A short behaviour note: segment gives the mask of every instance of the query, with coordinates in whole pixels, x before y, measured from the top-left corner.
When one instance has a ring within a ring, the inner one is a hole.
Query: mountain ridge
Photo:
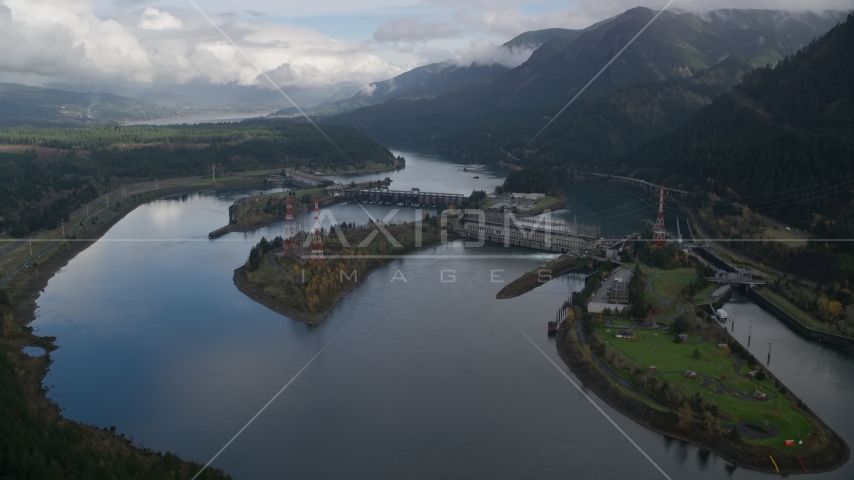
[[[602,95],[609,95],[634,86],[689,79],[734,55],[742,58],[753,67],[774,62],[790,53],[789,46],[805,44],[831,27],[845,13],[832,12],[825,15],[754,11],[711,15],[709,22],[692,13],[664,13],[622,54],[529,150],[527,144],[534,134],[654,16],[653,10],[638,7],[586,29],[575,39],[555,38],[536,49],[528,60],[485,86],[467,87],[443,93],[433,98],[409,101],[401,98],[327,118],[321,122],[349,125],[390,145],[412,145],[475,161],[497,162],[511,160],[510,155],[531,162],[545,161],[537,152],[567,157],[550,143],[559,132],[554,131],[587,110]],[[602,155],[565,158],[566,162],[588,163],[618,156],[640,143],[641,139],[663,132],[655,129],[645,129],[645,120],[640,119],[635,137],[625,148],[607,146],[612,141],[602,133],[594,132],[589,144],[602,144],[612,150]],[[711,99],[698,103],[693,100],[676,106],[687,111],[674,122],[664,125],[664,130],[671,129]],[[711,95],[718,95],[738,82],[744,72],[734,71],[730,77],[715,80],[722,88]],[[750,36],[774,39],[774,45],[745,41]],[[625,116],[607,120],[616,125],[628,122],[631,118]]]

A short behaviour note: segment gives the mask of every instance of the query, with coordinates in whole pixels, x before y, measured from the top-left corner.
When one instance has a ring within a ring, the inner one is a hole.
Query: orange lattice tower
[[[297,254],[297,246],[296,229],[294,224],[293,207],[291,196],[286,197],[286,213],[285,220],[284,243],[283,250],[285,255],[293,257]]]
[[[659,246],[664,245],[666,241],[664,221],[664,208],[665,190],[663,186],[660,187],[659,202],[659,206],[656,221],[653,228],[653,239],[655,244]]]
[[[321,234],[320,233],[319,208],[319,202],[315,198],[314,203],[315,222],[314,225],[313,236],[311,244],[311,250],[310,263],[314,264],[318,262],[323,263],[324,261],[324,257]]]

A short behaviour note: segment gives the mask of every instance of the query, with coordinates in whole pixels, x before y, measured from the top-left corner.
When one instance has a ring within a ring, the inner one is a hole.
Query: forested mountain
[[[327,102],[303,110],[312,115],[332,115],[371,105],[379,104],[394,98],[413,100],[434,97],[442,93],[470,86],[482,86],[498,78],[511,69],[498,63],[487,65],[478,64],[460,65],[452,60],[420,66],[388,80],[371,83],[367,88],[351,87],[344,88]],[[535,49],[552,40],[559,38],[573,39],[582,34],[580,30],[553,28],[525,32],[505,43],[503,47],[509,49],[528,50]],[[275,112],[274,115],[297,115],[297,108],[290,107]]]
[[[34,87],[18,84],[0,83],[0,124],[19,124],[23,122],[61,123],[78,124],[90,124],[106,122],[120,122],[128,120],[140,120],[178,115],[181,110],[134,99],[103,93],[81,93],[49,88]]]
[[[854,181],[854,61],[854,19],[850,14],[846,21],[795,54],[785,58],[775,67],[760,68],[746,76],[742,83],[695,114],[685,125],[621,160],[640,177],[672,186],[712,191],[730,202],[737,201],[747,204],[754,210],[806,227],[813,223],[813,231],[822,235],[854,237],[854,197],[851,192]],[[814,212],[824,218],[813,217]]]
[[[207,124],[157,127],[153,126],[99,126],[82,128],[28,127],[0,128],[0,232],[7,229],[16,237],[43,227],[54,228],[74,210],[121,184],[167,177],[206,175],[214,164],[221,173],[280,167],[308,167],[315,169],[373,164],[392,164],[395,158],[386,148],[350,129],[342,128],[326,129],[326,133],[344,152],[344,156],[311,126],[284,121],[255,120],[234,124]],[[34,149],[16,148],[17,153],[2,153],[4,144]]]
[[[530,149],[526,148],[531,137],[609,61],[656,13],[640,6],[587,29],[580,34],[556,38],[539,47],[526,62],[487,85],[462,88],[428,99],[410,100],[400,98],[333,117],[326,121],[350,125],[391,145],[413,145],[479,161],[517,160],[521,163],[552,161],[587,164],[619,156],[652,136],[670,130],[722,92],[730,89],[748,69],[776,61],[833,27],[845,15],[837,11],[821,15],[754,10],[718,11],[703,15],[664,12],[587,90]],[[587,129],[584,135],[569,130],[581,127]]]
[[[370,84],[366,89],[350,87],[341,91],[342,95],[351,94],[343,98],[304,109],[309,115],[331,115],[383,102],[393,98],[406,98],[411,100],[421,98],[431,98],[441,93],[467,86],[485,84],[507,72],[509,68],[499,64],[483,65],[472,64],[467,66],[460,66],[450,60],[418,67],[391,79]],[[291,107],[277,111],[273,115],[294,115],[298,113],[296,108]]]
[[[548,42],[558,38],[564,38],[573,39],[578,37],[583,31],[577,30],[558,28],[545,29],[525,32],[504,43],[504,46],[510,48],[524,48],[535,49]]]

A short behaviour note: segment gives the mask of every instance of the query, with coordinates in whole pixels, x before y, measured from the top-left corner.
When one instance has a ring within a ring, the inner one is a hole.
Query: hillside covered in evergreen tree
[[[730,202],[740,202],[759,212],[805,227],[811,226],[815,234],[854,238],[854,196],[850,191],[854,184],[854,61],[854,19],[850,14],[847,20],[800,51],[783,59],[774,67],[760,68],[746,76],[743,82],[698,112],[681,128],[652,142],[637,152],[620,159],[626,171],[634,171],[638,177],[671,186],[712,192]]]
[[[285,121],[254,120],[234,123],[166,126],[101,126],[65,128],[24,126],[0,128],[0,231],[8,230],[13,236],[21,236],[44,227],[51,229],[68,220],[69,213],[122,184],[166,178],[210,175],[212,164],[222,173],[268,168],[310,168],[316,170],[330,168],[363,167],[368,164],[394,164],[394,156],[383,146],[348,128],[329,128],[325,131],[343,152],[339,151],[312,126]]]
[[[773,64],[827,31],[846,16],[843,12],[797,13],[766,10],[719,10],[703,14],[665,12],[653,22],[532,145],[531,139],[612,57],[632,39],[655,14],[654,10],[638,7],[579,31],[552,39],[536,49],[527,61],[487,84],[456,89],[431,98],[408,99],[401,97],[322,120],[327,123],[349,125],[387,144],[431,149],[465,160],[481,162],[506,161],[523,165],[589,165],[616,159],[652,138],[671,131],[712,100],[741,81],[744,74],[756,67]]]

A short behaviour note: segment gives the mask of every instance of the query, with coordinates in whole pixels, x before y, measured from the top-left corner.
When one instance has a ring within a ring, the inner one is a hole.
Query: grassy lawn
[[[696,275],[693,271],[691,276],[683,276],[671,275],[658,277],[652,280],[651,285],[652,288],[655,293],[661,296],[669,298],[677,298],[681,292],[696,276]],[[682,270],[691,270],[689,269],[679,269]]]
[[[548,196],[540,200],[531,208],[522,213],[533,211],[541,211],[554,205],[559,203],[561,201],[557,198]]]
[[[765,229],[762,233],[762,238],[777,240],[782,240],[784,244],[792,248],[801,247],[807,245],[807,240],[800,237],[789,231],[788,231],[774,227],[770,227]]]
[[[607,317],[607,319],[611,321],[611,323],[618,325],[635,325],[638,323],[636,319],[628,319],[620,317]]]
[[[671,277],[687,277],[694,278],[696,275],[696,270],[692,268],[680,268],[669,270],[654,268],[641,264],[642,270],[649,275],[659,275]],[[630,264],[631,268],[634,268],[635,264]]]
[[[808,419],[798,411],[788,398],[780,394],[775,398],[762,401],[749,401],[733,396],[725,391],[719,395],[713,392],[720,386],[714,381],[710,387],[702,387],[702,375],[720,379],[728,389],[743,392],[750,396],[756,388],[770,395],[778,392],[770,380],[759,381],[738,376],[732,366],[734,359],[711,342],[703,342],[698,333],[688,332],[688,343],[674,343],[674,336],[663,331],[635,331],[636,339],[621,339],[614,336],[616,330],[598,326],[598,331],[602,339],[609,342],[608,347],[626,358],[647,367],[656,365],[660,379],[666,380],[688,399],[698,393],[706,400],[711,400],[724,412],[732,416],[726,423],[744,421],[769,422],[780,430],[780,435],[771,439],[749,441],[770,446],[781,446],[784,439],[805,440],[812,429]],[[685,369],[699,373],[696,379],[685,378],[682,373]],[[626,370],[617,372],[625,378],[630,378]],[[699,358],[694,358],[693,353],[696,348],[700,354]],[[743,366],[740,373],[747,373],[749,367]]]
[[[710,295],[720,286],[716,284],[711,284],[705,288],[692,298],[692,302],[695,304],[705,304],[710,302],[714,299]]]

